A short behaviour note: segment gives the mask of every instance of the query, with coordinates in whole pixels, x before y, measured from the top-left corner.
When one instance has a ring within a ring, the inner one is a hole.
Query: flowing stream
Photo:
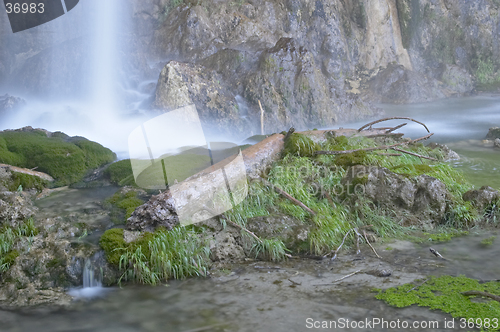
[[[428,251],[429,243],[420,245],[402,241],[378,244],[377,249],[384,260],[377,260],[367,248],[360,256],[342,253],[336,261],[290,260],[280,264],[252,261],[234,266],[231,271],[215,274],[210,278],[173,281],[163,287],[131,286],[113,289],[97,298],[76,301],[67,309],[40,308],[12,311],[0,311],[0,323],[4,331],[155,331],[306,331],[311,321],[341,321],[347,319],[357,321],[398,320],[412,322],[437,322],[439,328],[414,328],[413,331],[451,331],[444,327],[444,322],[452,320],[450,315],[420,307],[395,309],[374,298],[371,288],[386,288],[424,278],[428,275],[463,275],[485,281],[500,279],[500,266],[497,262],[500,251],[500,240],[489,246],[481,245],[482,240],[498,233],[494,231],[485,232],[473,229],[470,235],[454,239],[449,242],[432,244],[447,260],[436,260]],[[431,131],[436,133],[434,141],[447,144],[458,151],[462,159],[451,163],[463,170],[468,178],[478,187],[486,184],[499,189],[499,152],[484,144],[482,140],[491,126],[500,122],[500,97],[472,97],[430,103],[423,105],[385,106],[388,116],[409,116],[425,122]],[[38,203],[42,213],[55,209],[60,213],[78,200],[83,206],[110,193],[111,188],[76,191],[42,200]],[[385,278],[359,273],[339,282],[334,281],[359,269],[368,270],[390,267],[394,270],[392,276]],[[410,124],[403,131],[410,137],[424,136],[426,130],[418,125]],[[83,282],[89,286],[98,286],[89,269]],[[355,331],[387,331],[381,325],[366,329],[345,329]],[[342,125],[356,128],[365,122]]]

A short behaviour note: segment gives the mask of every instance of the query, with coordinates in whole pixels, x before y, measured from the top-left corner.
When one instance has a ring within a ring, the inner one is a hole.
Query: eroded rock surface
[[[477,190],[470,190],[463,194],[464,201],[469,201],[478,207],[482,209],[500,200],[500,192],[488,186],[484,186]]]
[[[421,175],[413,179],[410,179],[402,175],[394,173],[385,168],[370,166],[358,165],[350,168],[342,182],[351,191],[346,193],[354,199],[362,196],[366,197],[372,202],[388,211],[394,211],[397,215],[403,219],[403,224],[408,225],[417,225],[426,228],[432,228],[442,222],[448,207],[448,202],[449,194],[444,184],[437,179],[427,175]],[[353,184],[354,188],[350,188]]]

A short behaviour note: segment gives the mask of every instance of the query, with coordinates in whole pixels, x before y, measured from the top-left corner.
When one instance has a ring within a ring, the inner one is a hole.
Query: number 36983
[[[6,12],[9,14],[14,13],[16,14],[21,13],[25,14],[29,13],[33,14],[38,13],[44,13],[44,3],[21,3],[23,4],[15,3],[6,3]]]

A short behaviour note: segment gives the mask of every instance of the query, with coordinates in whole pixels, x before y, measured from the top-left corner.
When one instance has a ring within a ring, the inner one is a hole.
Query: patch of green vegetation
[[[430,233],[424,232],[422,235],[422,241],[445,242],[450,241],[453,237],[463,236],[468,234],[468,231],[459,230],[453,229],[445,228],[440,230],[442,231],[438,233]]]
[[[88,141],[82,138],[73,140],[75,142],[66,141],[62,135],[58,135],[51,137],[47,137],[45,133],[41,131],[24,132],[10,131],[5,131],[0,134],[0,162],[20,167],[29,168],[39,167],[37,170],[47,173],[56,179],[58,185],[65,185],[77,182],[81,180],[89,170],[94,169],[100,166],[113,161],[117,157],[112,151],[94,142]]]
[[[500,81],[500,74],[497,69],[491,57],[479,57],[476,59],[474,59],[473,63],[476,67],[476,71],[475,75],[477,80],[479,84],[483,85],[487,85],[496,83]]]
[[[41,191],[49,185],[48,181],[44,180],[39,177],[28,174],[13,172],[12,175],[12,181],[8,187],[9,191],[15,191],[21,186],[22,189],[36,189],[37,191]]]
[[[481,243],[483,245],[487,246],[492,245],[494,241],[496,238],[496,236],[492,236],[482,240]]]
[[[256,241],[252,247],[252,251],[255,252],[255,257],[257,258],[259,257],[265,260],[274,261],[279,261],[283,260],[288,250],[285,245],[281,240],[277,239],[263,239],[262,242]]]
[[[13,250],[14,245],[19,241],[21,237],[32,237],[38,235],[38,229],[34,226],[34,222],[32,218],[30,218],[22,223],[16,227],[7,226],[5,225],[0,228],[0,274],[7,271],[15,261],[16,257],[18,257],[20,253],[16,250]]]
[[[123,224],[140,205],[144,204],[143,200],[137,197],[137,192],[132,190],[124,194],[118,191],[112,196],[105,201],[105,206],[111,207],[111,215],[112,221],[116,224]]]
[[[301,157],[310,157],[314,156],[314,152],[319,150],[320,146],[307,136],[298,133],[294,133],[285,141],[284,150],[284,155],[289,154]]]
[[[179,226],[169,231],[163,228],[159,228],[153,233],[146,232],[137,240],[126,244],[123,238],[123,229],[111,229],[105,232],[100,240],[100,245],[105,250],[107,261],[118,267],[123,273],[119,281],[124,280],[154,285],[172,278],[181,279],[191,276],[206,276],[209,252],[209,248],[200,239],[196,231]]]
[[[440,277],[430,277],[425,283],[421,281],[417,284],[406,284],[401,286],[388,289],[379,293],[376,298],[396,307],[407,307],[413,305],[423,306],[428,307],[432,310],[440,310],[450,314],[455,318],[460,318],[471,319],[475,322],[480,320],[482,322],[492,322],[500,316],[500,303],[489,298],[479,301],[473,301],[474,297],[466,296],[460,293],[471,291],[479,291],[497,295],[500,295],[500,282],[494,282],[480,283],[476,280],[462,276],[457,277],[447,276],[442,276]],[[490,324],[489,326],[483,325],[482,329],[492,331],[499,331]],[[479,325],[474,327],[482,328]]]

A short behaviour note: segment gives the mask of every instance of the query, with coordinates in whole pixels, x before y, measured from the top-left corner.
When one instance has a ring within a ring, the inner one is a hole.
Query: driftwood
[[[388,118],[380,119],[369,123],[365,125],[358,129],[358,132],[360,132],[364,129],[367,128],[371,128],[372,125],[382,122],[391,120],[398,119],[408,120],[412,121],[421,125],[430,133],[430,132],[426,125],[423,123],[414,119],[407,117],[390,117]]]
[[[283,196],[289,200],[296,205],[297,205],[313,215],[316,215],[316,212],[315,212],[300,201],[296,199],[287,193],[283,190],[274,185],[268,181],[262,178],[258,179],[265,185],[274,189],[275,191]]]
[[[356,274],[362,271],[363,270],[358,270],[345,276],[335,280],[330,283],[320,284],[316,284],[313,286],[328,286],[339,281],[343,280]]]
[[[388,133],[392,132],[403,127],[407,125],[407,123],[402,123],[404,124],[401,124],[395,127],[388,129],[387,132]]]
[[[370,247],[377,257],[377,258],[381,258],[373,247],[370,243],[368,239],[365,231],[363,229],[363,234],[365,239],[367,243]]]
[[[385,137],[398,139],[403,137],[404,135],[404,133],[394,133],[386,132],[388,133],[376,134],[370,135],[366,135],[366,137],[372,138]]]
[[[492,294],[485,292],[472,290],[460,293],[466,296],[476,296],[487,297],[499,302],[500,302],[500,296]]]
[[[434,161],[438,161],[438,159],[426,156],[425,156],[411,152],[397,148],[393,148],[393,150],[403,153],[407,154],[421,158],[430,160]]]
[[[315,154],[326,155],[330,155],[347,154],[356,152],[361,151],[368,151],[385,150],[392,149],[395,147],[403,145],[410,144],[423,140],[425,140],[429,138],[434,134],[432,133],[430,134],[420,138],[408,141],[401,142],[390,145],[379,146],[377,147],[366,148],[350,150],[346,150],[324,151],[316,151]]]

